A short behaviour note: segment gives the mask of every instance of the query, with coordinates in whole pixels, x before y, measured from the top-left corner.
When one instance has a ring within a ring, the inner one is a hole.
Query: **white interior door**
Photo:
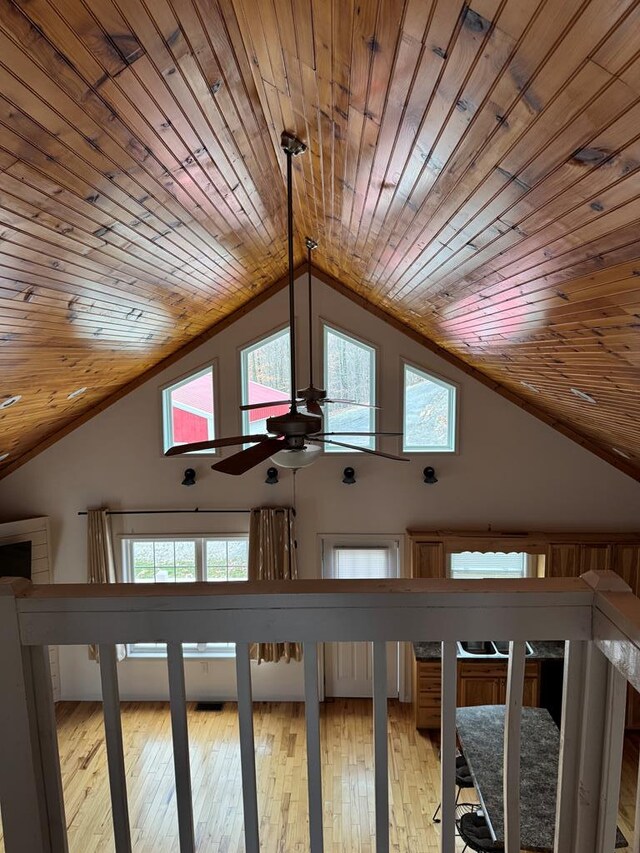
[[[325,539],[323,543],[323,577],[337,579],[382,579],[399,577],[399,545],[397,540],[351,544],[348,540],[333,540]],[[345,642],[345,643],[324,643],[325,697],[372,697],[372,647],[371,643]],[[387,644],[387,694],[389,698],[398,698],[398,667],[399,645],[396,641]]]

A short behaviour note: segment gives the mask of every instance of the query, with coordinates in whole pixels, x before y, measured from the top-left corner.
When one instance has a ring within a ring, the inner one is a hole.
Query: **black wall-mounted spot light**
[[[351,467],[346,467],[343,471],[343,477],[342,482],[345,484],[356,484],[355,473],[355,469]]]
[[[267,477],[265,481],[266,485],[267,484],[273,485],[279,483],[278,474],[278,469],[274,467],[267,468]]]
[[[435,469],[430,466],[426,466],[423,471],[424,478],[424,482],[428,484],[434,484],[438,482],[438,479],[435,474]]]
[[[196,471],[191,468],[187,468],[184,472],[184,478],[182,481],[182,486],[191,486],[195,485],[196,481]]]

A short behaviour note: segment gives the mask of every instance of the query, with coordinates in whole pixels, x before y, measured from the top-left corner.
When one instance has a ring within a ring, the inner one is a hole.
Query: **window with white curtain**
[[[248,577],[248,534],[221,534],[204,537],[177,536],[165,537],[132,537],[122,539],[122,561],[124,582],[151,583],[246,581]],[[185,657],[227,657],[235,655],[234,643],[182,643]],[[127,645],[127,656],[153,658],[166,656],[166,644],[150,642]]]
[[[535,576],[535,565],[536,557],[522,552],[475,552],[467,551],[450,554],[449,572],[451,577],[457,579],[508,578],[519,578]]]
[[[399,577],[399,541],[391,537],[381,541],[361,539],[339,539],[331,537],[323,537],[322,573],[325,578],[350,580],[363,579],[382,579]]]

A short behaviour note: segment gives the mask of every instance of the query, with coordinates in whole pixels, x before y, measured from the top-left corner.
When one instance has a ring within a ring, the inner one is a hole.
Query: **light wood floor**
[[[371,702],[364,700],[332,700],[323,704],[322,719],[325,849],[334,853],[374,853],[374,812]],[[305,729],[303,705],[296,703],[255,703],[255,734],[262,850],[268,853],[291,853],[308,850]],[[136,853],[166,853],[179,850],[168,706],[163,703],[123,703],[122,714],[133,844]],[[243,851],[241,782],[235,705],[227,703],[222,712],[198,712],[190,705],[189,714],[194,805],[198,852]],[[101,707],[98,703],[61,703],[57,709],[66,812],[71,853],[114,850],[109,800]],[[390,702],[389,755],[391,790],[391,850],[406,853],[437,853],[440,831],[430,820],[439,799],[437,744],[413,727],[411,707]],[[629,839],[632,833],[639,737],[635,734],[626,738],[621,801],[620,825]]]

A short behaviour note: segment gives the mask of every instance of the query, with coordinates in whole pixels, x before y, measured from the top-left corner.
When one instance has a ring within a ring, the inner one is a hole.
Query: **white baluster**
[[[308,642],[303,645],[305,701],[308,787],[309,814],[310,828],[310,845],[311,853],[323,853],[323,807],[321,761],[318,683],[318,659],[317,644]]]
[[[560,744],[554,849],[560,851],[570,851],[575,837],[578,779],[583,693],[586,657],[586,643],[582,641],[566,641],[565,647]]]
[[[456,718],[457,666],[457,645],[455,641],[446,641],[441,644],[441,837],[440,853],[455,853],[455,789],[456,767]]]
[[[236,643],[236,663],[239,729],[243,796],[245,843],[246,853],[259,853],[260,847],[258,818],[254,738],[251,677],[249,647],[248,643]]]
[[[388,776],[388,757],[387,746],[388,742],[387,703],[387,658],[386,641],[375,641],[373,645],[373,704],[374,736],[375,815],[376,837],[376,853],[389,853],[389,799]]]
[[[505,717],[503,789],[505,836],[505,853],[520,853],[520,753],[522,702],[524,682],[525,658],[525,643],[521,641],[513,642],[509,646],[509,660]]]
[[[105,735],[108,765],[116,853],[131,853],[131,844],[121,721],[117,669],[116,649],[114,644],[99,644],[99,654]]]
[[[188,725],[187,721],[183,653],[181,643],[167,643],[167,660],[175,776],[180,845],[181,853],[193,853],[195,846],[189,749]]]

